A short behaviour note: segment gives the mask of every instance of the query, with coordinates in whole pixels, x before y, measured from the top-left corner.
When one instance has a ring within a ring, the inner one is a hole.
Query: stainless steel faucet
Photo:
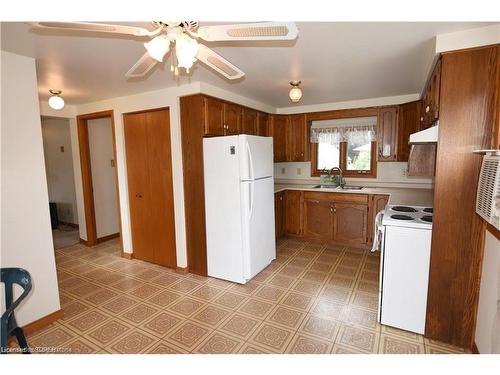
[[[332,171],[338,170],[339,174],[339,185],[341,188],[346,184],[343,181],[343,172],[341,168],[339,167],[334,167],[329,170],[329,175],[332,176],[330,175],[334,172]]]

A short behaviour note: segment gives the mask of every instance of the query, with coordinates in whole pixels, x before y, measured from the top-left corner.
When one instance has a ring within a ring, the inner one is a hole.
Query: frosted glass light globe
[[[60,110],[64,107],[65,103],[62,97],[54,95],[49,98],[48,103],[51,108],[55,110]]]

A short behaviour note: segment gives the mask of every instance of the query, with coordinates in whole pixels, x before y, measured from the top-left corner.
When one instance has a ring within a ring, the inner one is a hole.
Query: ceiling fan
[[[134,38],[149,38],[150,40],[144,43],[146,50],[145,54],[135,63],[125,75],[129,77],[141,77],[147,74],[157,63],[162,61],[175,47],[175,52],[172,56],[171,70],[178,76],[180,68],[184,68],[188,74],[194,63],[198,60],[210,67],[223,76],[231,80],[243,77],[245,73],[240,69],[209,48],[196,40],[201,40],[209,42],[224,41],[263,41],[292,40],[297,38],[298,30],[294,22],[265,22],[241,24],[206,26],[200,27],[197,21],[170,22],[154,21],[153,25],[155,29],[150,31],[145,28],[132,26],[81,22],[35,22],[29,23],[32,27],[47,29],[70,30],[128,35]]]

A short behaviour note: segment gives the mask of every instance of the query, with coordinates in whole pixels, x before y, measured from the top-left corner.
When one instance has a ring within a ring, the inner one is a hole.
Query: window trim
[[[371,145],[371,157],[370,170],[365,172],[351,171],[347,170],[346,166],[347,158],[347,151],[346,142],[340,142],[340,168],[342,169],[344,177],[369,178],[376,178],[377,174],[377,162],[376,158],[377,154],[377,142],[372,140]],[[317,155],[318,143],[310,143],[311,155],[311,177],[318,177],[321,175],[328,174],[330,170],[317,169]],[[337,170],[332,174],[339,174]]]

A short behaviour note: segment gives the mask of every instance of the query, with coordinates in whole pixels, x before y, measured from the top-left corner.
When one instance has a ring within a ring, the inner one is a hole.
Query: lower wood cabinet
[[[303,215],[302,211],[303,201],[303,191],[287,190],[284,193],[284,209],[285,215],[284,226],[286,235],[298,236],[302,236],[302,221]]]
[[[334,228],[333,201],[306,198],[304,200],[304,233],[305,237],[326,240],[333,240]]]
[[[276,239],[282,238],[281,237],[285,234],[284,227],[284,191],[275,193],[275,235]]]
[[[368,241],[367,236],[367,228],[368,206],[367,204],[344,203],[333,203],[333,224],[333,240],[338,243],[347,244],[355,246],[359,246],[366,245]]]

